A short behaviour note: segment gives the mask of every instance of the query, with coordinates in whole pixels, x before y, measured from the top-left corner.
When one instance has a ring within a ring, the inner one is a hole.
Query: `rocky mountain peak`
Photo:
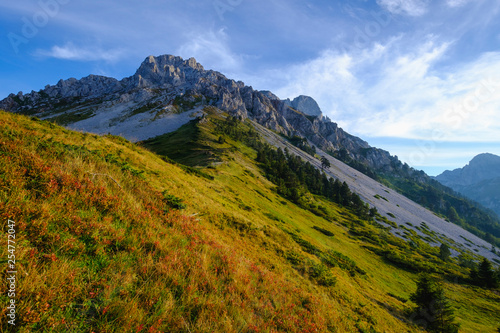
[[[154,56],[150,55],[144,60],[138,70],[138,72],[151,71],[157,73],[164,71],[169,71],[171,67],[182,69],[190,68],[195,70],[202,71],[204,70],[203,66],[197,62],[195,58],[190,58],[186,60],[178,56],[168,55]]]
[[[467,165],[462,168],[456,169],[452,171],[446,171],[435,178],[444,185],[449,187],[467,197],[478,202],[494,211],[500,216],[500,156],[485,153],[476,156]]]
[[[488,180],[500,177],[500,156],[486,153],[475,156],[467,165],[462,168],[456,169],[452,171],[446,171],[436,177],[437,180],[445,185],[450,187],[456,190],[463,186],[467,186],[486,180]]]
[[[322,116],[322,112],[318,104],[313,98],[308,96],[301,95],[291,100],[287,98],[284,102],[291,107],[297,110],[302,112],[307,115],[312,116]]]
[[[9,111],[35,115],[43,119],[58,118],[64,120],[63,124],[73,128],[98,133],[109,133],[123,135],[132,140],[142,140],[161,134],[178,127],[169,125],[175,121],[180,123],[192,119],[185,115],[190,112],[202,112],[204,105],[211,105],[242,119],[249,118],[266,127],[284,135],[305,137],[315,145],[331,153],[342,150],[345,156],[357,159],[374,168],[391,171],[395,162],[388,152],[373,149],[364,141],[348,134],[322,114],[320,107],[312,97],[302,95],[292,100],[281,100],[270,91],[258,91],[240,81],[229,79],[219,72],[207,70],[193,58],[185,60],[180,57],[171,55],[147,56],[134,75],[120,80],[101,76],[91,75],[79,80],[72,78],[60,81],[55,85],[46,87],[40,91],[27,94],[12,95],[0,102],[0,107]]]
[[[275,94],[270,91],[266,90],[261,90],[260,93],[267,97],[270,100],[280,100]]]
[[[500,177],[500,156],[488,153],[483,153],[485,154],[480,154],[474,157],[469,163],[469,167],[496,167]]]
[[[187,81],[191,81],[202,74],[205,71],[202,65],[197,62],[195,58],[190,58],[186,60],[178,56],[168,55],[155,56],[149,55],[142,63],[132,78],[132,82],[139,87],[148,87],[159,86],[163,87],[171,85],[175,86],[179,86]]]

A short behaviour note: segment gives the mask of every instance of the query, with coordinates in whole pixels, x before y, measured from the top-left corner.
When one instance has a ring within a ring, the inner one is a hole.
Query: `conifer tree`
[[[439,256],[443,261],[447,261],[450,257],[451,256],[451,252],[449,248],[446,244],[442,243],[440,247],[440,252]]]
[[[432,277],[427,274],[423,274],[419,279],[417,283],[417,291],[409,297],[417,305],[412,319],[427,330],[431,332],[450,333],[457,333],[459,326],[454,321],[454,316],[452,308],[444,294],[444,290],[441,284],[434,281]]]
[[[329,168],[331,165],[330,161],[324,156],[321,159],[321,167],[323,171],[324,169],[325,168]]]
[[[495,273],[490,262],[484,257],[480,264],[478,269],[473,269],[470,276],[471,280],[476,284],[481,287],[488,288],[494,288],[498,287],[498,281]]]

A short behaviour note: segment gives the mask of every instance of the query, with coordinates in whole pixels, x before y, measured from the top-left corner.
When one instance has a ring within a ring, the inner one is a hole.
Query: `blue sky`
[[[234,79],[241,80],[257,89],[270,90],[283,99],[303,94],[315,98],[325,114],[351,134],[359,136],[373,145],[387,150],[412,166],[435,175],[446,169],[462,167],[477,154],[487,152],[500,155],[500,2],[496,0],[355,0],[348,1],[248,0],[163,0],[122,1],[90,0],[19,0],[0,3],[1,50],[0,57],[0,98],[19,91],[28,92],[70,77],[80,78],[94,73],[120,79],[132,75],[147,55],[171,54],[196,58],[205,68],[217,70]]]

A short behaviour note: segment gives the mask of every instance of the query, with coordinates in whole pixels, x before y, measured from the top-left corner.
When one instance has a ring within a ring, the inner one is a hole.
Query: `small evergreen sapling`
[[[499,281],[498,283],[498,278],[493,270],[491,262],[484,258],[480,264],[478,269],[472,269],[470,275],[472,282],[477,285],[484,288],[494,288],[498,287]]]
[[[321,167],[323,171],[325,168],[329,168],[331,167],[331,163],[330,162],[324,155],[322,158],[321,156]]]
[[[444,294],[444,290],[441,284],[437,283],[429,274],[423,274],[419,279],[417,283],[417,291],[409,297],[417,305],[411,319],[431,332],[454,333],[458,332],[459,325],[454,322],[454,312],[452,308]]]
[[[451,253],[450,249],[446,244],[442,243],[440,247],[440,252],[439,257],[444,261],[448,261],[451,255]]]

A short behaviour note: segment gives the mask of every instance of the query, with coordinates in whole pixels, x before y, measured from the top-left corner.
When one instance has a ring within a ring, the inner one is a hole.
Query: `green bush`
[[[183,199],[177,197],[173,195],[168,194],[168,192],[166,189],[163,193],[164,199],[167,205],[171,208],[176,209],[180,209],[178,210],[184,209],[187,207],[186,204],[183,203]]]
[[[308,261],[309,266],[308,269],[308,275],[320,285],[328,287],[335,286],[337,280],[335,276],[330,272],[329,268],[321,263],[315,263],[311,261]]]
[[[353,260],[339,252],[330,250],[322,254],[321,259],[327,266],[334,267],[339,267],[344,270],[348,271],[351,276],[355,276],[357,274],[366,275],[365,271],[357,266],[357,265]]]
[[[328,230],[322,228],[317,226],[313,226],[313,230],[314,229],[322,233],[327,236],[332,237],[334,236],[334,234]]]

